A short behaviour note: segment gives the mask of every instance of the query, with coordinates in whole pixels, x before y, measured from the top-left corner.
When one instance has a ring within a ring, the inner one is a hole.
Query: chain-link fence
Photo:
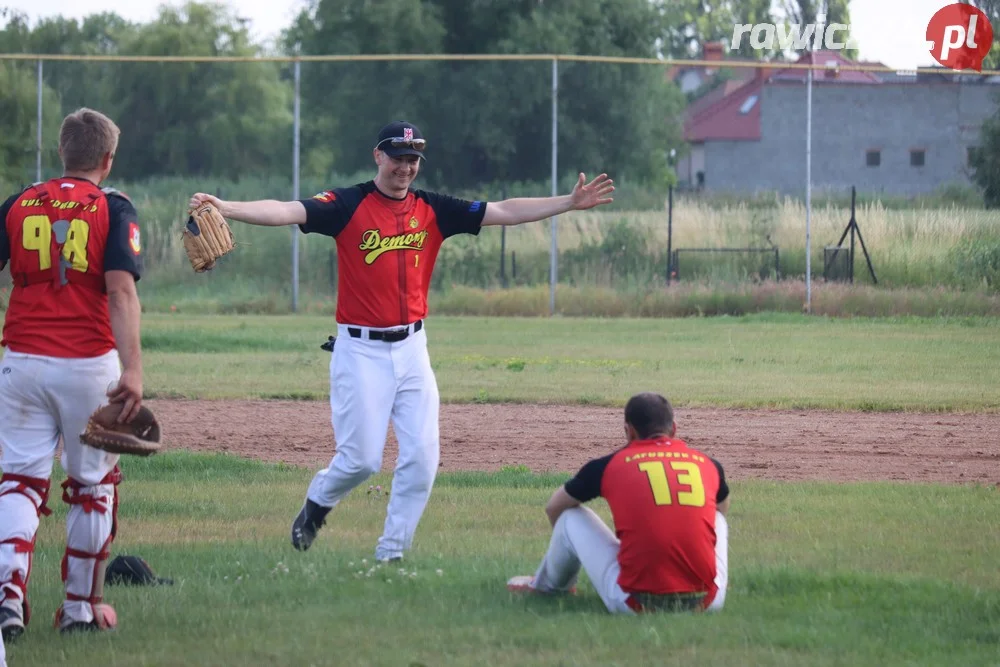
[[[239,249],[208,277],[191,275],[179,239],[190,194],[205,190],[226,199],[291,199],[373,178],[375,134],[383,124],[403,117],[419,126],[428,139],[428,157],[415,186],[476,200],[569,193],[580,171],[592,176],[605,171],[616,180],[616,201],[611,206],[508,229],[486,228],[478,238],[455,237],[441,248],[432,289],[463,285],[485,288],[549,284],[553,310],[556,283],[629,289],[669,283],[671,252],[691,248],[747,248],[751,252],[701,256],[686,263],[680,279],[750,279],[808,275],[809,233],[823,234],[815,249],[833,241],[845,221],[839,209],[812,210],[809,194],[810,141],[837,137],[828,119],[812,125],[811,81],[782,94],[798,104],[784,112],[785,142],[808,166],[798,177],[807,205],[773,198],[761,208],[750,198],[738,197],[724,207],[708,205],[692,192],[666,206],[678,162],[692,163],[700,146],[684,142],[684,120],[689,101],[673,78],[678,66],[705,67],[721,63],[554,56],[347,56],[284,58],[39,57],[0,54],[0,84],[11,93],[3,99],[10,132],[3,140],[5,163],[0,179],[9,190],[62,173],[55,141],[63,115],[85,105],[109,114],[123,130],[110,185],[122,188],[135,202],[145,229],[148,273],[142,296],[160,303],[215,294],[219,287],[298,308],[301,299],[332,298],[336,288],[336,251],[331,239],[281,230],[236,226]],[[780,249],[780,266],[764,269],[754,249]],[[731,75],[718,81],[742,77],[740,63],[725,63]]]

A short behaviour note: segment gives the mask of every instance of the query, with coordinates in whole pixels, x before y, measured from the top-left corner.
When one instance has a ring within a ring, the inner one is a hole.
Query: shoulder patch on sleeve
[[[328,190],[315,194],[312,198],[324,203],[328,203],[336,200],[336,193],[332,190]]]
[[[129,223],[129,245],[134,255],[140,255],[142,249],[140,229],[137,223],[133,221]]]

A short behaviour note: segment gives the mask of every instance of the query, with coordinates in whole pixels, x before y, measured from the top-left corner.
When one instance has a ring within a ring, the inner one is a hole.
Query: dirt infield
[[[678,436],[722,461],[731,479],[862,481],[886,480],[1000,485],[1000,416],[909,413],[851,413],[811,410],[736,410],[702,408],[677,410]],[[589,459],[610,452],[623,443],[621,409],[579,406],[501,405],[443,405],[441,411],[441,471],[495,470],[504,466],[525,465],[535,471],[574,471]],[[172,449],[220,452],[314,468],[324,467],[334,452],[334,445],[327,402],[277,401],[194,401],[161,399],[147,401],[164,426],[164,439]],[[396,460],[396,441],[391,429],[382,467],[389,471]]]

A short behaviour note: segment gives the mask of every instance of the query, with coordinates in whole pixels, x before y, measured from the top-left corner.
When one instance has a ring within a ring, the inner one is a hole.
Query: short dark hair
[[[121,130],[112,120],[100,112],[83,107],[65,117],[61,126],[59,142],[65,171],[88,171],[100,168],[105,154],[115,154]]]
[[[658,393],[644,392],[631,397],[625,407],[625,421],[633,427],[640,438],[647,438],[656,434],[670,434],[674,419],[672,407],[668,399]]]

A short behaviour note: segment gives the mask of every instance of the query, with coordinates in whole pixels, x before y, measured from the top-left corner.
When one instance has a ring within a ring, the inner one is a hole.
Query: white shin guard
[[[0,602],[6,601],[10,604],[21,606],[24,623],[28,622],[30,614],[27,597],[27,590],[31,569],[35,540],[40,514],[52,514],[46,505],[49,489],[49,480],[5,473],[0,480]]]
[[[70,478],[63,485],[64,491],[63,500],[70,505],[67,520],[67,547],[62,563],[62,578],[65,585],[66,599],[62,607],[60,618],[62,623],[79,622],[89,623],[94,620],[94,605],[102,602],[104,571],[110,546],[115,537],[117,520],[117,496],[116,487],[122,478],[117,468],[97,485],[85,486]]]

